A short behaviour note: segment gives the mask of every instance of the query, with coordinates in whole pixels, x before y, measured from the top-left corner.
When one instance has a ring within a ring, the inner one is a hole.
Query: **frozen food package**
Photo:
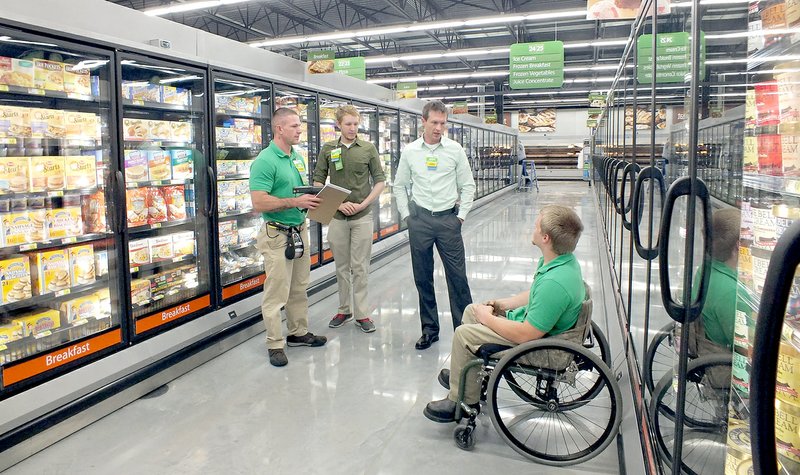
[[[147,198],[148,216],[147,220],[148,224],[152,224],[166,222],[168,218],[167,216],[168,212],[165,198],[162,189],[158,187],[147,188]]]
[[[150,281],[146,279],[135,279],[131,281],[131,299],[133,305],[141,306],[150,303],[151,296],[150,287]]]
[[[60,309],[63,325],[68,325],[78,321],[97,317],[100,312],[100,299],[97,293],[93,293],[86,296],[76,298],[61,302]]]
[[[235,210],[243,212],[248,211],[252,209],[252,205],[251,198],[250,194],[244,194],[235,196]]]
[[[30,187],[30,191],[34,192],[63,190],[65,187],[65,162],[64,157],[58,156],[39,156],[35,157],[30,157],[30,172],[31,178]]]
[[[151,262],[156,262],[173,259],[175,257],[174,253],[172,236],[162,236],[150,238],[148,242],[150,250]]]
[[[173,252],[176,257],[194,255],[195,253],[195,237],[192,231],[183,232],[172,234]]]
[[[167,86],[162,86],[163,103],[183,106],[187,106],[191,105],[191,96],[189,90],[182,88]]]
[[[4,106],[0,106],[0,122],[2,125],[2,134],[9,137],[22,138],[31,137],[30,112],[30,108],[26,107]]]
[[[65,129],[64,114],[61,110],[38,108],[31,108],[29,112],[30,116],[31,137],[36,138],[65,138]]]
[[[31,241],[32,225],[28,211],[11,211],[0,215],[2,222],[3,246],[12,246],[24,244]]]
[[[177,180],[188,180],[194,178],[194,170],[193,155],[191,150],[174,149],[169,151],[172,171],[172,179]]]
[[[5,57],[0,57],[0,84],[11,86],[15,86],[27,88],[32,88],[34,85],[34,66],[32,61]]]
[[[148,224],[148,207],[147,203],[148,197],[148,188],[139,188],[137,189],[128,189],[126,193],[127,221],[128,227],[136,227]]]
[[[98,250],[94,252],[95,270],[96,277],[100,277],[104,276],[108,274],[108,250]]]
[[[42,60],[37,59],[33,61],[34,65],[34,87],[41,89],[57,91],[64,91],[64,64],[59,62]]]
[[[234,194],[237,196],[247,194],[248,196],[250,192],[249,185],[249,180],[237,180],[231,183],[234,183]]]
[[[167,206],[168,218],[170,221],[187,219],[185,195],[185,187],[181,185],[182,186],[174,186],[164,187],[163,190]]]
[[[125,150],[124,153],[125,178],[127,183],[135,183],[148,181],[148,161],[147,152],[138,150]]]
[[[84,245],[72,246],[67,249],[70,267],[70,274],[73,286],[89,284],[95,282],[96,275],[95,266],[94,249],[91,244]]]
[[[47,222],[47,211],[43,206],[38,208],[30,209],[28,213],[31,225],[30,230],[30,240],[33,242],[41,242],[49,240]]]
[[[215,127],[216,142],[222,144],[235,143],[235,132],[232,128],[224,127]]]
[[[10,255],[0,260],[0,301],[4,304],[28,299],[32,297],[31,271],[28,257],[24,255]]]
[[[178,142],[192,142],[192,126],[191,122],[183,122],[173,121],[168,123],[170,124],[172,140]]]
[[[161,102],[162,89],[160,85],[136,82],[131,84],[131,99],[135,101],[154,102]]]
[[[84,195],[82,198],[82,209],[86,233],[104,233],[108,231],[107,222],[107,212],[105,194],[102,189],[90,195]]]
[[[29,190],[30,182],[29,174],[30,168],[30,162],[28,157],[2,157],[0,160],[0,192],[24,193]]]
[[[78,156],[68,156],[64,157],[65,167],[65,173],[66,189],[72,190],[79,189],[89,189],[97,187],[97,177],[96,158],[92,155],[80,155]]]
[[[170,122],[162,120],[151,120],[147,121],[148,125],[148,135],[150,139],[154,140],[167,141],[174,140],[172,134],[172,130],[170,126]]]
[[[33,263],[32,268],[33,274],[34,292],[39,295],[66,289],[72,286],[72,280],[70,272],[69,259],[68,253],[66,249],[57,249],[57,250],[37,252],[33,254]]]
[[[90,70],[77,68],[76,65],[71,65],[67,64],[64,68],[64,88],[65,92],[70,93],[84,95],[88,96],[92,95],[91,78]]]
[[[146,152],[148,161],[149,179],[152,181],[159,181],[172,180],[171,159],[169,151],[159,150],[151,150]]]
[[[217,174],[219,178],[225,177],[238,174],[237,161],[231,160],[222,160],[217,162]]]
[[[69,237],[80,236],[83,232],[83,226],[82,211],[80,206],[67,206],[69,207],[48,209],[46,211],[47,235],[49,239],[57,239]]]
[[[110,296],[110,290],[107,288],[103,288],[92,294],[97,297],[99,304],[98,312],[94,317],[98,319],[103,318],[109,318],[112,313],[111,301]]]
[[[149,121],[147,120],[139,119],[123,118],[123,130],[124,140],[135,141],[141,141],[150,139],[149,132]]]
[[[131,267],[135,267],[151,263],[150,249],[148,239],[141,239],[139,240],[133,240],[129,242],[129,259]]]
[[[14,318],[13,320],[22,327],[24,337],[39,335],[43,333],[61,327],[61,319],[58,310],[47,310],[41,309]]]
[[[68,111],[64,111],[65,135],[66,139],[87,140],[101,140],[101,123],[99,115],[91,113]]]
[[[0,320],[0,346],[7,344],[20,339],[24,337],[24,327],[18,322],[13,320],[7,321]]]

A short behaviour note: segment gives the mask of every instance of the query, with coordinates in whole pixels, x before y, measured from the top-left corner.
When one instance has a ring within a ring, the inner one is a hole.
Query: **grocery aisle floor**
[[[263,333],[168,384],[167,393],[132,403],[8,470],[8,474],[82,473],[153,474],[295,474],[322,474],[493,473],[619,473],[617,446],[613,443],[599,457],[581,466],[559,469],[536,465],[521,457],[500,439],[487,415],[480,415],[475,451],[465,453],[455,447],[452,437],[453,424],[435,424],[421,414],[426,402],[446,396],[436,379],[440,368],[448,366],[452,330],[441,264],[435,269],[442,326],[441,340],[425,352],[413,348],[420,334],[417,303],[408,253],[371,274],[370,290],[378,332],[363,335],[352,323],[338,329],[327,329],[327,322],[337,309],[337,295],[330,296],[310,308],[310,330],[330,338],[325,348],[288,348],[289,366],[275,369],[268,364]],[[597,218],[590,190],[584,182],[542,183],[541,192],[505,194],[471,214],[464,227],[470,283],[475,302],[528,289],[539,252],[530,242],[535,209],[552,202],[577,207],[586,227],[576,253],[582,265],[585,280],[596,290],[600,288]],[[615,356],[620,350],[617,322],[610,322],[597,303],[594,318],[608,336]],[[629,406],[625,408],[626,419],[632,418]]]

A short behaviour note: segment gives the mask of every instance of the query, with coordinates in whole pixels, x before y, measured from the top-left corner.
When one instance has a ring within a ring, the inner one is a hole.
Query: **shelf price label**
[[[658,45],[655,53],[656,69],[656,83],[683,83],[690,76],[691,68],[692,48],[690,34],[686,32],[657,34]],[[652,46],[654,35],[646,34],[640,36],[637,40],[637,49],[638,59],[637,78],[639,83],[652,83],[652,68],[654,57]],[[701,55],[700,62],[701,80],[705,80],[705,73],[706,45],[705,34],[701,31]]]
[[[529,89],[558,88],[562,86],[564,81],[564,47],[562,41],[551,41],[535,43],[518,43],[510,46],[510,60],[509,85],[511,89]]]

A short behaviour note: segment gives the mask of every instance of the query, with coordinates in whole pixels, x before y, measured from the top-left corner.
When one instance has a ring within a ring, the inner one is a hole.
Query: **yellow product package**
[[[65,124],[63,111],[54,109],[34,108],[30,109],[31,133],[32,138],[65,138]]]
[[[69,260],[72,286],[89,284],[95,282],[95,265],[94,250],[92,244],[84,245],[74,246],[67,248]]]
[[[9,137],[22,138],[31,137],[30,112],[30,108],[25,107],[5,106],[0,106],[0,122],[5,124],[2,131],[0,131],[0,135]]]
[[[33,254],[33,279],[37,294],[41,295],[66,289],[70,287],[72,280],[70,274],[69,258],[67,250],[63,249],[40,252]]]
[[[58,156],[39,156],[30,158],[30,170],[31,176],[30,191],[37,192],[56,190],[64,190],[65,173],[64,166],[65,166],[64,157]]]
[[[65,65],[64,72],[64,88],[65,92],[83,95],[92,95],[91,82],[91,77],[89,69],[79,69],[74,66],[76,65]]]
[[[0,215],[2,220],[2,226],[3,244],[6,246],[11,246],[24,244],[30,242],[33,229],[33,225],[30,218],[28,210],[19,212],[11,212]]]
[[[29,159],[26,157],[4,157],[0,159],[0,191],[18,193],[23,193],[28,191],[29,187]]]
[[[133,305],[145,305],[149,303],[151,298],[150,287],[150,281],[146,279],[136,279],[131,281],[131,300]]]
[[[29,88],[33,87],[34,67],[32,61],[5,57],[0,57],[0,84]]]
[[[17,321],[12,320],[10,321],[0,321],[0,345],[5,345],[13,341],[23,338],[23,326]]]
[[[94,293],[87,296],[77,298],[68,300],[61,303],[60,307],[62,322],[66,326],[76,321],[91,318],[95,318],[99,315],[100,307],[100,300],[97,294]]]
[[[42,60],[34,60],[34,87],[41,89],[57,91],[64,91],[64,64],[59,62]]]
[[[100,124],[100,119],[98,114],[68,111],[64,111],[65,133],[65,137],[68,139],[93,140],[100,140],[101,136]]]
[[[48,209],[46,213],[47,231],[49,239],[58,239],[67,237],[80,236],[83,232],[82,209],[78,206],[54,209]]]
[[[19,317],[15,317],[14,320],[23,327],[23,334],[25,337],[30,336],[34,336],[61,326],[61,319],[58,310],[39,310]]]
[[[88,189],[97,187],[97,177],[96,160],[95,156],[85,155],[83,156],[68,156],[64,157],[65,165],[65,175],[66,189],[74,190],[75,189]]]
[[[28,257],[23,255],[12,255],[0,261],[0,302],[7,303],[28,299],[32,297],[31,276],[29,261]]]

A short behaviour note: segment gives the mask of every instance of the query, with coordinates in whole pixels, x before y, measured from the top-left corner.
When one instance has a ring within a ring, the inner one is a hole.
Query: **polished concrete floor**
[[[447,395],[435,379],[441,367],[448,367],[452,331],[442,267],[436,263],[437,295],[442,325],[441,340],[425,352],[413,348],[420,334],[416,295],[408,253],[370,274],[370,291],[377,331],[366,335],[350,324],[338,329],[327,329],[327,322],[337,309],[337,297],[333,294],[310,308],[310,331],[328,336],[330,342],[324,348],[287,348],[289,366],[280,369],[268,365],[263,333],[168,384],[167,391],[158,396],[140,399],[9,469],[8,474],[80,473],[85,474],[240,474],[273,473],[280,474],[535,473],[619,473],[618,446],[613,442],[604,453],[586,464],[567,468],[552,468],[530,462],[506,445],[495,431],[488,416],[480,415],[475,449],[471,452],[459,451],[452,439],[453,424],[435,424],[421,414],[426,403]],[[539,251],[529,243],[536,210],[545,204],[558,203],[576,207],[587,228],[576,250],[586,281],[596,289],[602,288],[595,204],[586,183],[566,183],[543,183],[541,192],[504,194],[470,215],[464,227],[469,276],[474,301],[513,294],[529,287]],[[615,354],[619,353],[618,325],[598,310],[594,318],[609,337]],[[633,428],[630,407],[626,407],[623,430]],[[627,451],[639,451],[639,447],[629,446]]]

